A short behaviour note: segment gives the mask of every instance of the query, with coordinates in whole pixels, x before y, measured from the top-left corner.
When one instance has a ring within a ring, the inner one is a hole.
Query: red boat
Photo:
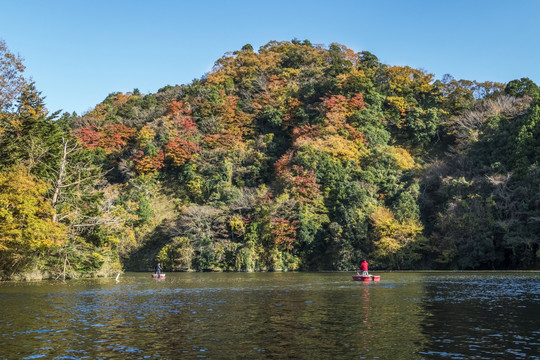
[[[152,274],[152,277],[155,278],[165,278],[165,274],[161,273],[163,274]]]
[[[355,274],[357,275],[352,275],[353,280],[358,281],[376,281],[376,282],[380,281],[380,276],[371,275],[363,276],[365,275]]]

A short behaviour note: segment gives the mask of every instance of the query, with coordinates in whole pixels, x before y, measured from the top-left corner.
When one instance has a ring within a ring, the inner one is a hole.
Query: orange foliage
[[[163,150],[160,149],[157,155],[153,156],[145,155],[143,151],[138,151],[133,157],[135,164],[135,168],[138,173],[142,175],[147,174],[151,174],[155,173],[164,166],[164,155]]]
[[[186,162],[191,159],[192,155],[196,152],[200,150],[200,147],[195,143],[188,140],[177,137],[175,137],[165,145],[165,158],[170,161],[173,165],[177,166],[181,166]]]
[[[257,109],[261,109],[266,106],[279,107],[283,104],[284,92],[286,89],[286,79],[281,78],[276,75],[271,75],[268,79],[266,84],[263,86],[261,95],[253,100],[253,106]]]
[[[284,186],[301,205],[315,200],[318,196],[320,192],[320,187],[317,183],[314,171],[310,170],[306,170],[301,166],[293,165],[291,169],[283,168],[280,163],[281,160],[276,163],[276,170],[279,180]]]
[[[353,65],[357,65],[360,63],[361,57],[359,54],[350,49],[344,45],[337,43],[332,44],[335,45],[339,47],[342,53],[343,58],[348,61],[350,61]]]
[[[306,138],[315,138],[318,134],[318,133],[320,126],[318,125],[314,125],[306,124],[305,126],[299,127],[294,128],[293,131],[292,140],[293,138],[293,144],[297,143],[297,140],[300,140]]]
[[[85,147],[92,149],[98,148],[103,148],[108,154],[123,149],[128,143],[135,133],[134,129],[121,124],[108,124],[99,128],[94,126],[88,126],[75,130],[74,134]]]
[[[288,151],[288,152],[283,155],[282,155],[280,159],[274,163],[274,166],[276,170],[276,173],[281,173],[286,170],[286,168],[292,159],[294,154],[293,151]]]
[[[352,115],[356,111],[360,111],[365,109],[365,103],[362,94],[357,93],[352,98],[348,99],[341,95],[333,96],[329,98],[323,99],[323,106],[325,107],[326,113],[325,126],[326,132],[331,134],[338,133],[348,139],[362,143],[367,145],[364,135],[360,133],[354,128],[347,123],[347,118]]]
[[[328,98],[323,98],[323,104],[328,112],[339,112],[343,117],[349,116],[355,111],[361,110],[366,108],[362,93],[356,93],[352,98],[348,99],[341,95],[334,95]]]
[[[184,104],[184,102],[182,101],[172,101],[168,106],[167,112],[167,116],[173,117],[178,116],[191,116],[192,111],[188,104]]]
[[[284,125],[287,126],[289,122],[302,104],[300,100],[291,96],[287,78],[282,77],[275,75],[271,75],[268,80],[268,82],[261,93],[254,98],[252,105],[255,109],[255,116],[266,107],[269,106],[276,109],[279,109],[283,116]]]
[[[284,116],[283,120],[288,123],[296,113],[302,104],[302,103],[299,99],[295,98],[287,98],[286,102],[285,103],[285,109]]]
[[[113,103],[113,106],[120,108],[122,106],[127,103],[131,96],[128,94],[127,94],[120,93],[115,96],[115,99]]]
[[[187,104],[182,101],[173,101],[168,105],[167,116],[172,120],[170,132],[172,137],[182,136],[193,137],[198,131],[197,125],[193,120],[191,107]]]
[[[220,101],[211,103],[204,109],[205,113],[204,115],[208,117],[214,116],[220,120],[221,130],[219,134],[210,134],[204,138],[206,145],[212,148],[223,146],[227,147],[234,146],[243,146],[243,137],[248,136],[253,134],[253,115],[243,112],[238,106],[238,97],[234,95],[226,95],[224,90],[219,90]]]
[[[296,237],[296,230],[298,223],[297,219],[292,221],[282,218],[273,217],[275,218],[271,218],[271,233],[274,238],[275,244],[283,246],[286,250],[293,250],[293,243]]]
[[[362,94],[355,94],[352,98],[348,99],[340,95],[322,99],[322,110],[325,114],[324,122],[322,124],[312,125],[307,124],[299,128],[293,129],[293,147],[296,149],[308,144],[319,150],[329,153],[341,160],[351,160],[356,161],[361,157],[364,152],[365,147],[368,143],[364,135],[356,130],[354,127],[347,123],[348,117],[356,111],[360,111],[365,108],[365,104]]]
[[[213,149],[220,148],[239,147],[243,146],[242,138],[240,136],[230,133],[220,133],[218,134],[212,134],[208,135],[203,138],[204,144],[209,148]]]
[[[121,124],[110,124],[102,127],[101,132],[102,130],[103,135],[100,141],[100,147],[104,148],[107,152],[111,152],[120,150],[125,147],[134,134],[135,133],[134,129]]]
[[[213,70],[206,78],[207,84],[220,85],[225,83],[228,79],[232,79],[235,84],[241,83],[242,81],[253,78],[258,73],[272,73],[279,63],[280,58],[280,54],[274,51],[266,51],[262,50],[259,54],[249,51],[241,51],[233,53],[227,53],[215,63]]]

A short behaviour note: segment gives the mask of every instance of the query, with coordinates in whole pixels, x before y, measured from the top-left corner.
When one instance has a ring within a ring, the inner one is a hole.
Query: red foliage
[[[347,99],[342,95],[335,95],[327,99],[323,98],[322,99],[327,110],[331,110],[335,109],[338,105],[341,106],[347,102]]]
[[[281,174],[284,170],[285,171],[287,167],[292,159],[294,153],[292,151],[288,151],[288,152],[281,156],[281,158],[277,161],[274,164],[275,169],[277,174]]]
[[[190,159],[194,153],[200,150],[200,148],[197,144],[193,142],[179,137],[175,137],[168,142],[165,146],[165,156],[167,160],[171,161],[172,164],[176,166],[181,166]]]
[[[103,136],[101,139],[101,147],[108,151],[120,150],[125,147],[136,131],[134,129],[121,124],[110,124],[102,127]]]
[[[293,165],[290,170],[286,168],[281,170],[277,170],[279,179],[282,184],[301,205],[311,202],[320,194],[320,187],[317,183],[314,171],[310,170],[306,170],[301,166]]]
[[[164,166],[164,152],[160,149],[156,156],[145,155],[143,151],[139,150],[132,158],[135,163],[135,168],[139,174],[144,174],[155,173]]]
[[[280,245],[284,245],[286,249],[291,250],[293,249],[293,243],[296,237],[296,230],[298,223],[297,219],[292,221],[282,218],[277,218],[275,217],[270,219],[272,228],[271,232],[273,237],[276,244]]]
[[[307,124],[301,127],[297,127],[293,129],[292,140],[293,138],[293,144],[297,139],[302,138],[312,138],[316,137],[319,129],[319,125],[313,125]]]
[[[98,128],[94,126],[88,126],[78,129],[74,132],[74,136],[78,138],[83,145],[88,148],[93,149],[100,147],[104,149],[108,153],[109,153],[123,149],[128,143],[135,133],[135,130],[122,124],[109,124]]]
[[[192,111],[190,107],[181,101],[172,101],[168,106],[167,115],[172,119],[176,126],[178,130],[178,134],[183,135],[194,135],[198,130],[197,126],[192,117]]]
[[[365,104],[366,105],[363,98],[363,95],[359,93],[357,93],[350,99],[348,101],[351,108],[351,109],[358,110],[364,109],[366,108]]]
[[[100,146],[100,140],[102,135],[95,126],[85,126],[74,131],[74,136],[79,139],[80,142],[86,147],[92,149],[96,148]]]
[[[187,135],[191,135],[195,134],[198,130],[196,123],[191,120],[191,118],[186,117],[182,117],[178,119],[177,118],[176,123],[180,133],[183,134]]]
[[[338,111],[348,113],[352,112],[352,111],[365,109],[365,104],[362,93],[356,93],[352,98],[348,99],[341,95],[335,95],[328,98],[322,98],[324,105],[327,111]]]

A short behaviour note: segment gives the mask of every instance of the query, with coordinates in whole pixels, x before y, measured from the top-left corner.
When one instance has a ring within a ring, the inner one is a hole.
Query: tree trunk
[[[53,222],[58,222],[58,218],[56,206],[60,195],[61,187],[64,179],[67,159],[68,149],[67,150],[68,143],[68,139],[62,137],[62,155],[60,165],[56,182],[55,181],[54,191],[51,203],[55,211],[53,215]]]

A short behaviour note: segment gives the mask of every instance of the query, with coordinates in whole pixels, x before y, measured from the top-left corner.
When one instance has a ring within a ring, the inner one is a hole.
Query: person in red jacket
[[[365,259],[360,263],[359,268],[362,272],[362,276],[369,276],[368,269],[368,263]]]

